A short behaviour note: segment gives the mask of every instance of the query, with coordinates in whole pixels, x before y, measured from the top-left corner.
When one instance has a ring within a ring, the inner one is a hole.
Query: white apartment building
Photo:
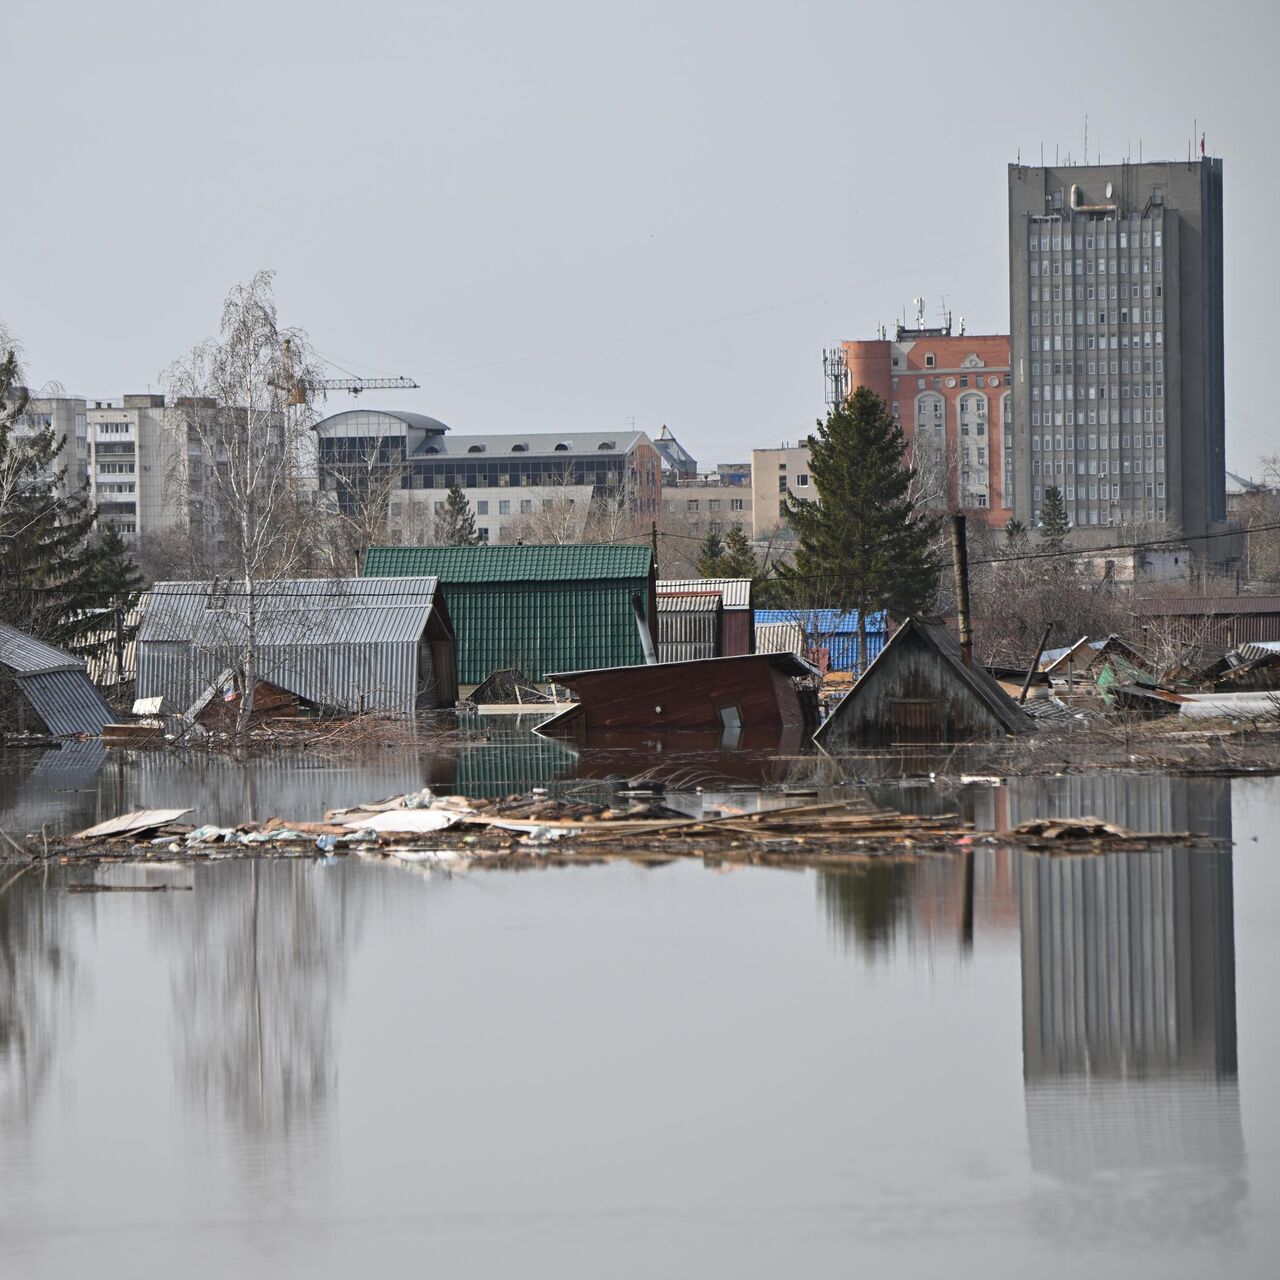
[[[62,470],[61,492],[69,494],[82,488],[87,482],[88,459],[86,429],[86,402],[82,399],[64,396],[31,397],[24,412],[15,419],[13,431],[15,439],[27,438],[48,427],[63,448],[50,471],[50,480],[54,468]]]
[[[166,408],[164,395],[151,394],[125,395],[120,402],[94,401],[87,406],[87,480],[92,501],[98,506],[101,522],[113,524],[128,543],[186,522],[186,507],[179,495],[187,463],[187,450],[180,446],[174,412]]]

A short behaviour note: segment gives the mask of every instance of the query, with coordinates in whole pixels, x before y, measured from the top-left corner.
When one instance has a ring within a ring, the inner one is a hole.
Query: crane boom
[[[356,396],[365,390],[384,389],[417,389],[420,385],[412,379],[403,376],[391,378],[308,379],[305,384],[308,388],[322,392],[335,391],[347,391]]]

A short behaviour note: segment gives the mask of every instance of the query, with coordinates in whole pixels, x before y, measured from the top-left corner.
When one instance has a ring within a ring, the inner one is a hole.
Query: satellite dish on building
[[[1105,195],[1107,199],[1112,198],[1113,192],[1113,184],[1107,181],[1105,189]]]

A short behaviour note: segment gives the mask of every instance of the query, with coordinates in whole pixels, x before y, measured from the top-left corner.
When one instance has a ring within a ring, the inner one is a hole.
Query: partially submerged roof
[[[100,735],[104,725],[115,722],[116,716],[88,675],[84,663],[72,655],[5,624],[0,624],[0,665],[9,671],[16,685],[50,734],[56,737],[79,735]]]
[[[647,545],[605,544],[518,544],[465,547],[371,547],[366,554],[363,572],[368,575],[435,574],[446,586],[459,584],[601,580],[647,579],[652,565],[652,549]]]
[[[85,669],[85,664],[72,655],[13,627],[0,623],[0,666],[6,667],[16,674],[32,674],[42,672]]]
[[[914,638],[920,639],[937,654],[949,676],[976,698],[982,706],[1010,734],[1029,732],[1034,726],[1026,713],[1001,687],[994,677],[980,665],[966,666],[959,643],[943,624],[908,618],[887,642],[859,679],[836,707],[814,736],[815,742],[822,743],[832,727],[853,712],[874,686],[877,675],[891,668],[897,654]]]
[[[646,664],[649,668],[669,668],[674,674],[677,668],[693,666],[706,667],[710,664],[753,663],[764,662],[784,675],[798,677],[812,677],[820,674],[816,666],[796,654],[779,652],[769,654],[733,655],[684,661]],[[598,668],[553,674],[548,677],[553,682],[567,684],[576,679],[605,672],[616,673],[634,670],[638,667],[610,668]]]
[[[714,591],[719,594],[726,610],[747,609],[751,607],[752,582],[750,578],[704,578],[675,580],[659,579],[657,586],[658,594]]]

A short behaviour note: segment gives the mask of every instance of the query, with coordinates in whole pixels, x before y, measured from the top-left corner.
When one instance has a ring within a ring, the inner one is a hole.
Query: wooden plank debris
[[[98,839],[139,834],[156,830],[177,821],[192,810],[185,809],[164,809],[136,810],[105,821],[75,834],[77,839]]]

